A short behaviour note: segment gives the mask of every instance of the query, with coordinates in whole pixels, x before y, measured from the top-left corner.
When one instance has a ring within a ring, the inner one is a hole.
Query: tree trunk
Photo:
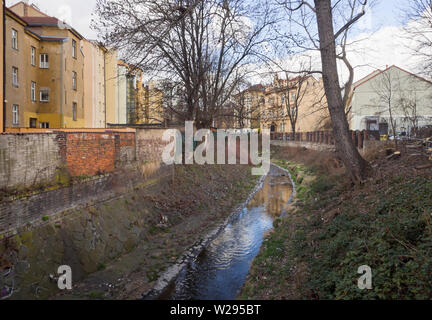
[[[360,155],[349,134],[349,126],[345,114],[345,110],[338,76],[336,50],[334,35],[331,0],[314,0],[316,11],[322,63],[323,80],[335,140],[336,149],[352,179],[356,183],[364,180],[367,175],[369,164]]]

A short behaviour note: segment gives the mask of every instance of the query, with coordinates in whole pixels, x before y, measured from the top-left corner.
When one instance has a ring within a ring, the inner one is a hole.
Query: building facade
[[[6,54],[5,75],[6,127],[33,128],[84,128],[84,78],[84,57],[81,47],[82,36],[75,30],[57,19],[46,15],[33,6],[21,2],[5,10],[5,50]]]
[[[377,70],[354,84],[352,89],[351,96],[348,107],[349,113],[348,118],[351,130],[363,130],[380,131],[381,134],[393,134],[390,119],[390,113],[395,127],[395,134],[408,133],[415,127],[420,127],[432,124],[432,82],[429,81],[396,66],[391,66],[383,70]]]
[[[260,84],[252,86],[243,93],[247,113],[251,119],[247,127],[252,128],[268,129],[272,132],[288,133],[292,131],[291,121],[287,113],[288,111],[287,105],[289,102],[290,110],[296,110],[297,114],[296,125],[296,132],[306,132],[310,131],[323,130],[328,127],[329,117],[322,79],[316,79],[311,76],[282,79],[275,76],[273,83],[265,86]],[[296,102],[297,108],[293,107]]]
[[[117,65],[117,51],[113,49],[109,49],[95,41],[83,40],[84,66],[84,104],[85,128],[105,128],[107,123],[117,123],[114,116],[117,102],[116,96],[117,92],[117,81],[116,77]]]
[[[165,115],[163,105],[164,98],[163,91],[157,87],[157,83],[151,79],[147,85],[143,87],[144,99],[144,113],[139,119],[139,123],[152,124],[160,124],[164,123]]]
[[[142,71],[138,68],[136,68],[119,59],[117,69],[118,100],[117,111],[116,124],[134,124],[141,123],[141,119],[145,118],[144,101],[145,96],[142,82]]]

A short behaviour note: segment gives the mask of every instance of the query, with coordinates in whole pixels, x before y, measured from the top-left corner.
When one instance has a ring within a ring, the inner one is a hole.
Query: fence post
[[[363,149],[363,143],[364,133],[364,129],[363,131],[359,131],[358,134],[358,141],[357,146],[359,149]]]

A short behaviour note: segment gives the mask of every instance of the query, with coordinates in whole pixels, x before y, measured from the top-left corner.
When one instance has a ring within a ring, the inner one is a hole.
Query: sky
[[[349,55],[350,60],[354,66],[358,66],[355,70],[355,80],[362,78],[377,68],[384,68],[388,65],[394,64],[413,72],[420,72],[417,61],[413,58],[406,47],[409,40],[400,38],[403,33],[403,10],[400,8],[406,8],[412,0],[372,0],[376,3],[367,9],[367,14],[358,23],[356,27],[356,31],[353,36],[353,40],[367,39],[363,41],[355,44]],[[71,25],[84,36],[89,39],[97,39],[97,35],[95,31],[90,29],[90,24],[97,0],[28,0],[29,4],[35,3],[40,10],[50,15],[63,19]],[[14,0],[7,0],[6,3],[9,6],[20,1]],[[340,69],[343,77],[343,68]]]

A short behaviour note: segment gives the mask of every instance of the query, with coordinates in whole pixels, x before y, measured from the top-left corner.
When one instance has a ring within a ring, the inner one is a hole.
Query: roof
[[[60,28],[64,26],[74,34],[80,39],[84,39],[84,37],[77,31],[66,23],[54,17],[50,17],[33,6],[30,6],[45,16],[43,17],[21,16],[18,15],[10,9],[19,4],[23,3],[22,1],[8,8],[6,8],[6,12],[17,20],[19,20],[22,24],[26,24],[26,26],[31,27],[51,26]],[[30,7],[25,2],[24,5]]]
[[[22,4],[23,5],[26,7],[30,7],[34,10],[38,12],[43,15],[48,17],[48,15],[40,10],[40,9],[35,6],[34,4],[30,5],[27,3],[23,1],[20,1],[16,3],[15,4],[10,6],[9,8],[13,8],[14,7]]]
[[[22,19],[23,18],[19,16],[14,12],[8,8],[5,8],[5,14],[9,15],[11,17],[19,23],[25,26],[28,24]]]
[[[424,81],[432,85],[432,82],[426,79],[408,71],[399,67],[395,65],[393,65],[383,70],[376,70],[367,76],[353,84],[353,88],[354,90],[358,87],[362,85],[376,77],[381,74],[393,68],[396,68],[410,75],[415,77],[420,80]]]
[[[54,17],[33,17],[25,16],[20,18],[23,20],[31,26],[58,26],[60,21],[60,20]]]

